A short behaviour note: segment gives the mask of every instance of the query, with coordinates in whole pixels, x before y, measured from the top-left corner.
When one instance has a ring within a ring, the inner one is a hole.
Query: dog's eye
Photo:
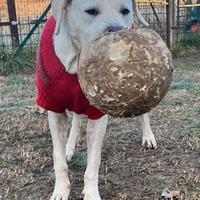
[[[90,15],[96,16],[100,13],[99,12],[98,10],[94,8],[95,9],[91,9],[85,10],[86,13]]]
[[[123,15],[128,15],[130,12],[130,10],[126,8],[124,8],[120,10],[120,13]]]

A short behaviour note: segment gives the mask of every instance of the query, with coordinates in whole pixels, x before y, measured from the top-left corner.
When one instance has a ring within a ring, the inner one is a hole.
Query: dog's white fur
[[[131,28],[133,21],[133,10],[135,11],[140,21],[147,25],[146,21],[142,17],[138,10],[137,5],[135,0],[70,0],[54,0],[52,6],[53,14],[56,20],[56,28],[54,38],[54,45],[56,54],[59,58],[69,73],[77,73],[77,60],[79,52],[82,46],[95,38],[105,31],[108,26],[120,26],[124,28]],[[65,159],[66,157],[70,161],[74,153],[77,141],[79,140],[80,130],[81,116],[74,113],[73,118],[72,125],[69,138],[67,143],[67,113],[62,113],[60,114],[48,111],[48,120],[53,142],[53,152],[55,176],[56,178],[54,191],[51,200],[68,200],[70,189],[70,182],[68,176],[68,167]],[[83,189],[84,200],[101,200],[98,188],[98,173],[100,164],[102,143],[106,130],[108,117],[106,115],[97,120],[88,120],[87,125],[87,153],[88,157],[87,162],[87,166],[84,177],[84,191]],[[147,146],[156,148],[156,142],[150,126],[148,115],[147,113],[139,117],[141,122],[143,134],[143,140],[142,144]],[[90,15],[84,11],[90,8],[98,8],[100,14],[95,17]],[[125,16],[119,12],[122,7],[129,9],[130,13]]]

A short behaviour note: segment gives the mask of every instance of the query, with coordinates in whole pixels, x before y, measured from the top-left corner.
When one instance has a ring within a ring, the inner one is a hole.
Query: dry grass
[[[200,194],[200,122],[200,65],[199,54],[196,58],[184,59],[177,59],[175,65],[175,75],[173,84],[171,90],[163,102],[151,112],[151,116],[152,128],[157,138],[159,146],[157,150],[148,151],[141,149],[141,131],[137,119],[110,119],[107,134],[105,138],[102,156],[102,162],[100,172],[100,189],[103,199],[122,200],[159,200],[163,190],[167,189],[172,190],[180,190],[182,195],[180,199],[187,200],[200,200]],[[34,79],[34,75],[19,74],[0,77],[0,177],[0,199],[13,200],[41,200],[48,199],[53,190],[54,180],[54,176],[52,168],[52,146],[46,116],[35,112],[34,103],[35,92]],[[82,129],[83,134],[76,154],[70,166],[70,178],[72,185],[71,200],[76,200],[80,193],[83,187],[83,175],[85,166],[86,152],[85,154],[86,146],[84,129]]]

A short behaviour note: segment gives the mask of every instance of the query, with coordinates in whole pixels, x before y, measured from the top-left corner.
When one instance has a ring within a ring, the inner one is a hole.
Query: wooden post
[[[11,32],[12,46],[15,47],[19,45],[19,37],[18,26],[13,24],[12,22],[15,21],[16,23],[17,19],[16,10],[15,4],[15,0],[7,0],[7,4],[9,17],[10,29]]]
[[[174,4],[174,0],[168,0],[168,5],[166,6],[167,12],[166,10],[167,14],[167,45],[170,50],[174,49],[173,48],[173,42],[174,44],[173,39],[174,41],[173,35],[173,31],[172,26],[173,28],[173,23],[174,19],[173,21]]]
[[[179,31],[180,21],[180,6],[179,8],[180,4],[180,0],[177,0],[177,28]]]

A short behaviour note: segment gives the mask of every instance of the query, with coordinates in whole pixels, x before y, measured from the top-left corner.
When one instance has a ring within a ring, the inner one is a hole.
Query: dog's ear
[[[63,18],[65,12],[67,8],[67,5],[73,0],[53,0],[52,3],[52,9],[53,15],[56,21],[56,25],[55,32],[56,36],[60,31],[60,28],[61,22]]]
[[[140,12],[138,8],[137,0],[132,0],[133,8],[134,13],[135,13],[138,18],[145,26],[149,26],[148,22],[146,21]]]

